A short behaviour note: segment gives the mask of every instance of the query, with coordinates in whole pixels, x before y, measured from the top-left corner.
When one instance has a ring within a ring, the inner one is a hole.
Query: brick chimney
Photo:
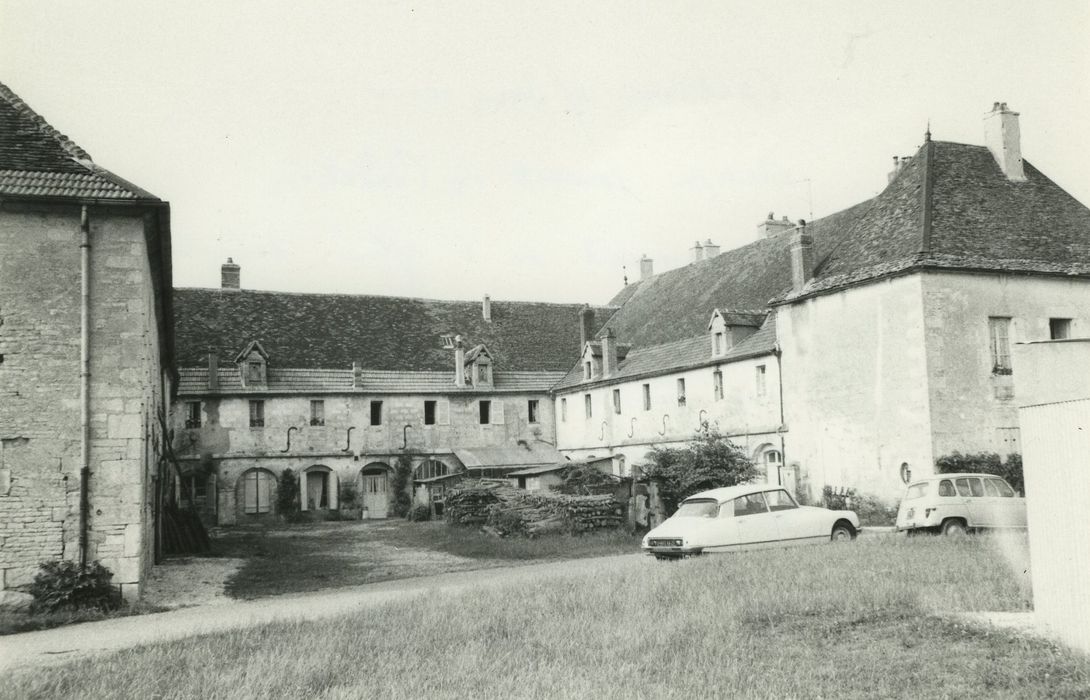
[[[704,259],[709,259],[718,256],[720,252],[720,246],[713,243],[710,238],[703,243],[704,253]]]
[[[805,220],[800,220],[798,225],[791,237],[789,250],[791,263],[792,287],[793,292],[799,292],[813,276],[814,265],[813,242],[812,236],[808,231]]]
[[[354,361],[352,364],[352,371],[353,375],[352,386],[353,389],[358,389],[362,387],[362,368],[358,362]]]
[[[1020,142],[1019,113],[1009,110],[1006,103],[995,102],[991,111],[984,117],[985,143],[1003,172],[1009,180],[1019,182],[1026,180],[1024,173]]]
[[[588,340],[592,339],[594,335],[595,311],[587,304],[580,312],[580,353],[582,353]]]
[[[602,355],[602,377],[609,377],[616,371],[618,362],[616,338],[612,329],[607,328],[605,333],[600,339]]]
[[[221,288],[227,290],[240,290],[240,266],[234,263],[232,258],[228,258],[226,263],[221,266]]]
[[[209,352],[207,358],[208,369],[207,388],[211,391],[215,391],[219,389],[218,374],[218,370],[219,364],[217,352]]]
[[[454,339],[454,355],[455,373],[454,382],[457,387],[461,388],[465,388],[465,349],[464,342],[461,335],[456,335]]]
[[[769,212],[767,219],[758,225],[758,238],[765,238],[770,237],[779,233],[793,229],[794,225],[789,221],[787,216],[783,216],[781,220],[776,220],[773,212]]]
[[[639,260],[640,266],[641,281],[648,279],[654,275],[653,268],[653,260],[645,255],[642,255],[640,261]]]
[[[482,316],[485,321],[492,321],[492,313],[490,296],[486,293],[483,298],[482,307]]]
[[[694,242],[694,246],[690,250],[691,262],[698,262],[704,259],[704,250],[701,242],[698,240]]]

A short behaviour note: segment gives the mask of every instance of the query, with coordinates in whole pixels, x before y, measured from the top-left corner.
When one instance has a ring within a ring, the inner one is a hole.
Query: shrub
[[[645,477],[659,484],[658,492],[666,512],[672,514],[682,500],[695,493],[712,488],[736,485],[753,481],[758,475],[757,468],[744,452],[716,430],[704,422],[687,448],[652,448],[648,454],[649,464],[639,467]]]
[[[406,516],[407,519],[411,521],[429,521],[431,518],[431,508],[429,504],[417,503],[410,508]]]
[[[412,474],[412,456],[408,453],[402,453],[396,460],[392,482],[392,488],[394,492],[394,500],[392,508],[393,515],[397,517],[407,517],[412,506],[412,497],[409,491]]]
[[[897,504],[891,505],[882,499],[872,494],[857,494],[850,499],[850,509],[856,512],[859,517],[862,526],[887,526],[896,524]]]
[[[965,454],[955,451],[936,460],[935,464],[937,473],[975,472],[993,474],[1004,478],[1017,492],[1025,493],[1021,454],[1016,453],[1009,454],[1004,462],[997,453],[981,453]]]
[[[34,597],[32,612],[54,612],[62,610],[96,609],[106,611],[118,608],[121,603],[119,591],[111,585],[112,572],[97,561],[83,568],[75,562],[64,560],[43,562],[29,589],[30,594]]]
[[[835,488],[826,484],[822,490],[822,503],[824,507],[833,510],[842,510],[851,509],[851,502],[855,498],[857,491],[853,488]]]
[[[355,481],[343,480],[339,484],[338,492],[339,506],[342,508],[352,509],[358,506],[359,500],[359,492]]]
[[[277,492],[277,513],[290,522],[295,521],[295,517],[299,512],[299,480],[291,469],[284,469],[279,478]]]

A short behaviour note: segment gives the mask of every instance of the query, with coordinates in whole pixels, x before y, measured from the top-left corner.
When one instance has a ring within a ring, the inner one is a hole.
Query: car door
[[[786,545],[803,544],[814,537],[821,536],[826,539],[830,536],[821,523],[815,521],[815,513],[804,509],[800,509],[785,489],[773,489],[764,493],[772,518],[776,522],[778,539]]]
[[[776,522],[769,511],[763,494],[759,492],[734,499],[734,524],[737,535],[737,543],[740,548],[751,548],[777,541],[779,537]]]
[[[985,494],[981,478],[977,477],[960,477],[954,480],[958,495],[962,500],[967,513],[968,527],[994,527],[994,517]]]
[[[992,499],[995,517],[996,527],[1015,528],[1026,528],[1026,512],[1025,499],[1016,495],[1012,488],[1002,478],[988,478],[985,482],[986,494],[994,490],[995,495]]]

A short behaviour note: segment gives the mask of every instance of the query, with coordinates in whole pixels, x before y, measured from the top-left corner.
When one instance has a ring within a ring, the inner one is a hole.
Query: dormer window
[[[240,378],[244,387],[251,388],[264,388],[267,383],[267,369],[268,355],[258,341],[252,341],[235,358],[235,363],[239,368]]]
[[[584,380],[590,380],[592,377],[592,362],[588,361],[584,363],[584,372],[583,376]]]
[[[478,385],[487,385],[492,383],[492,376],[491,365],[487,363],[477,362],[476,369],[477,374],[476,383]]]
[[[715,332],[713,335],[713,354],[717,356],[723,354],[725,343],[725,334],[722,332]]]
[[[725,355],[747,338],[757,331],[765,320],[766,314],[748,311],[723,311],[714,309],[707,327],[711,337],[711,343],[712,357],[721,357]]]
[[[493,384],[492,357],[486,346],[482,344],[476,346],[466,353],[464,361],[469,379],[475,387],[488,387]]]

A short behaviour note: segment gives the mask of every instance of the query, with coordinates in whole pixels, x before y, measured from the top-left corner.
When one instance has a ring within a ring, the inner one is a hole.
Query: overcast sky
[[[915,153],[929,120],[934,139],[981,144],[983,114],[998,100],[1021,112],[1023,156],[1086,204],[1090,198],[1090,2],[751,2],[396,3],[392,2],[54,2],[0,0],[0,79],[100,164],[171,202],[176,286],[219,286],[219,266],[229,255],[241,264],[244,288],[474,299],[487,292],[497,299],[605,303],[622,285],[623,265],[636,280],[640,254],[654,257],[656,272],[682,265],[694,240],[711,238],[726,249],[749,242],[768,211],[798,219],[820,217],[872,196],[883,187],[894,156]]]

